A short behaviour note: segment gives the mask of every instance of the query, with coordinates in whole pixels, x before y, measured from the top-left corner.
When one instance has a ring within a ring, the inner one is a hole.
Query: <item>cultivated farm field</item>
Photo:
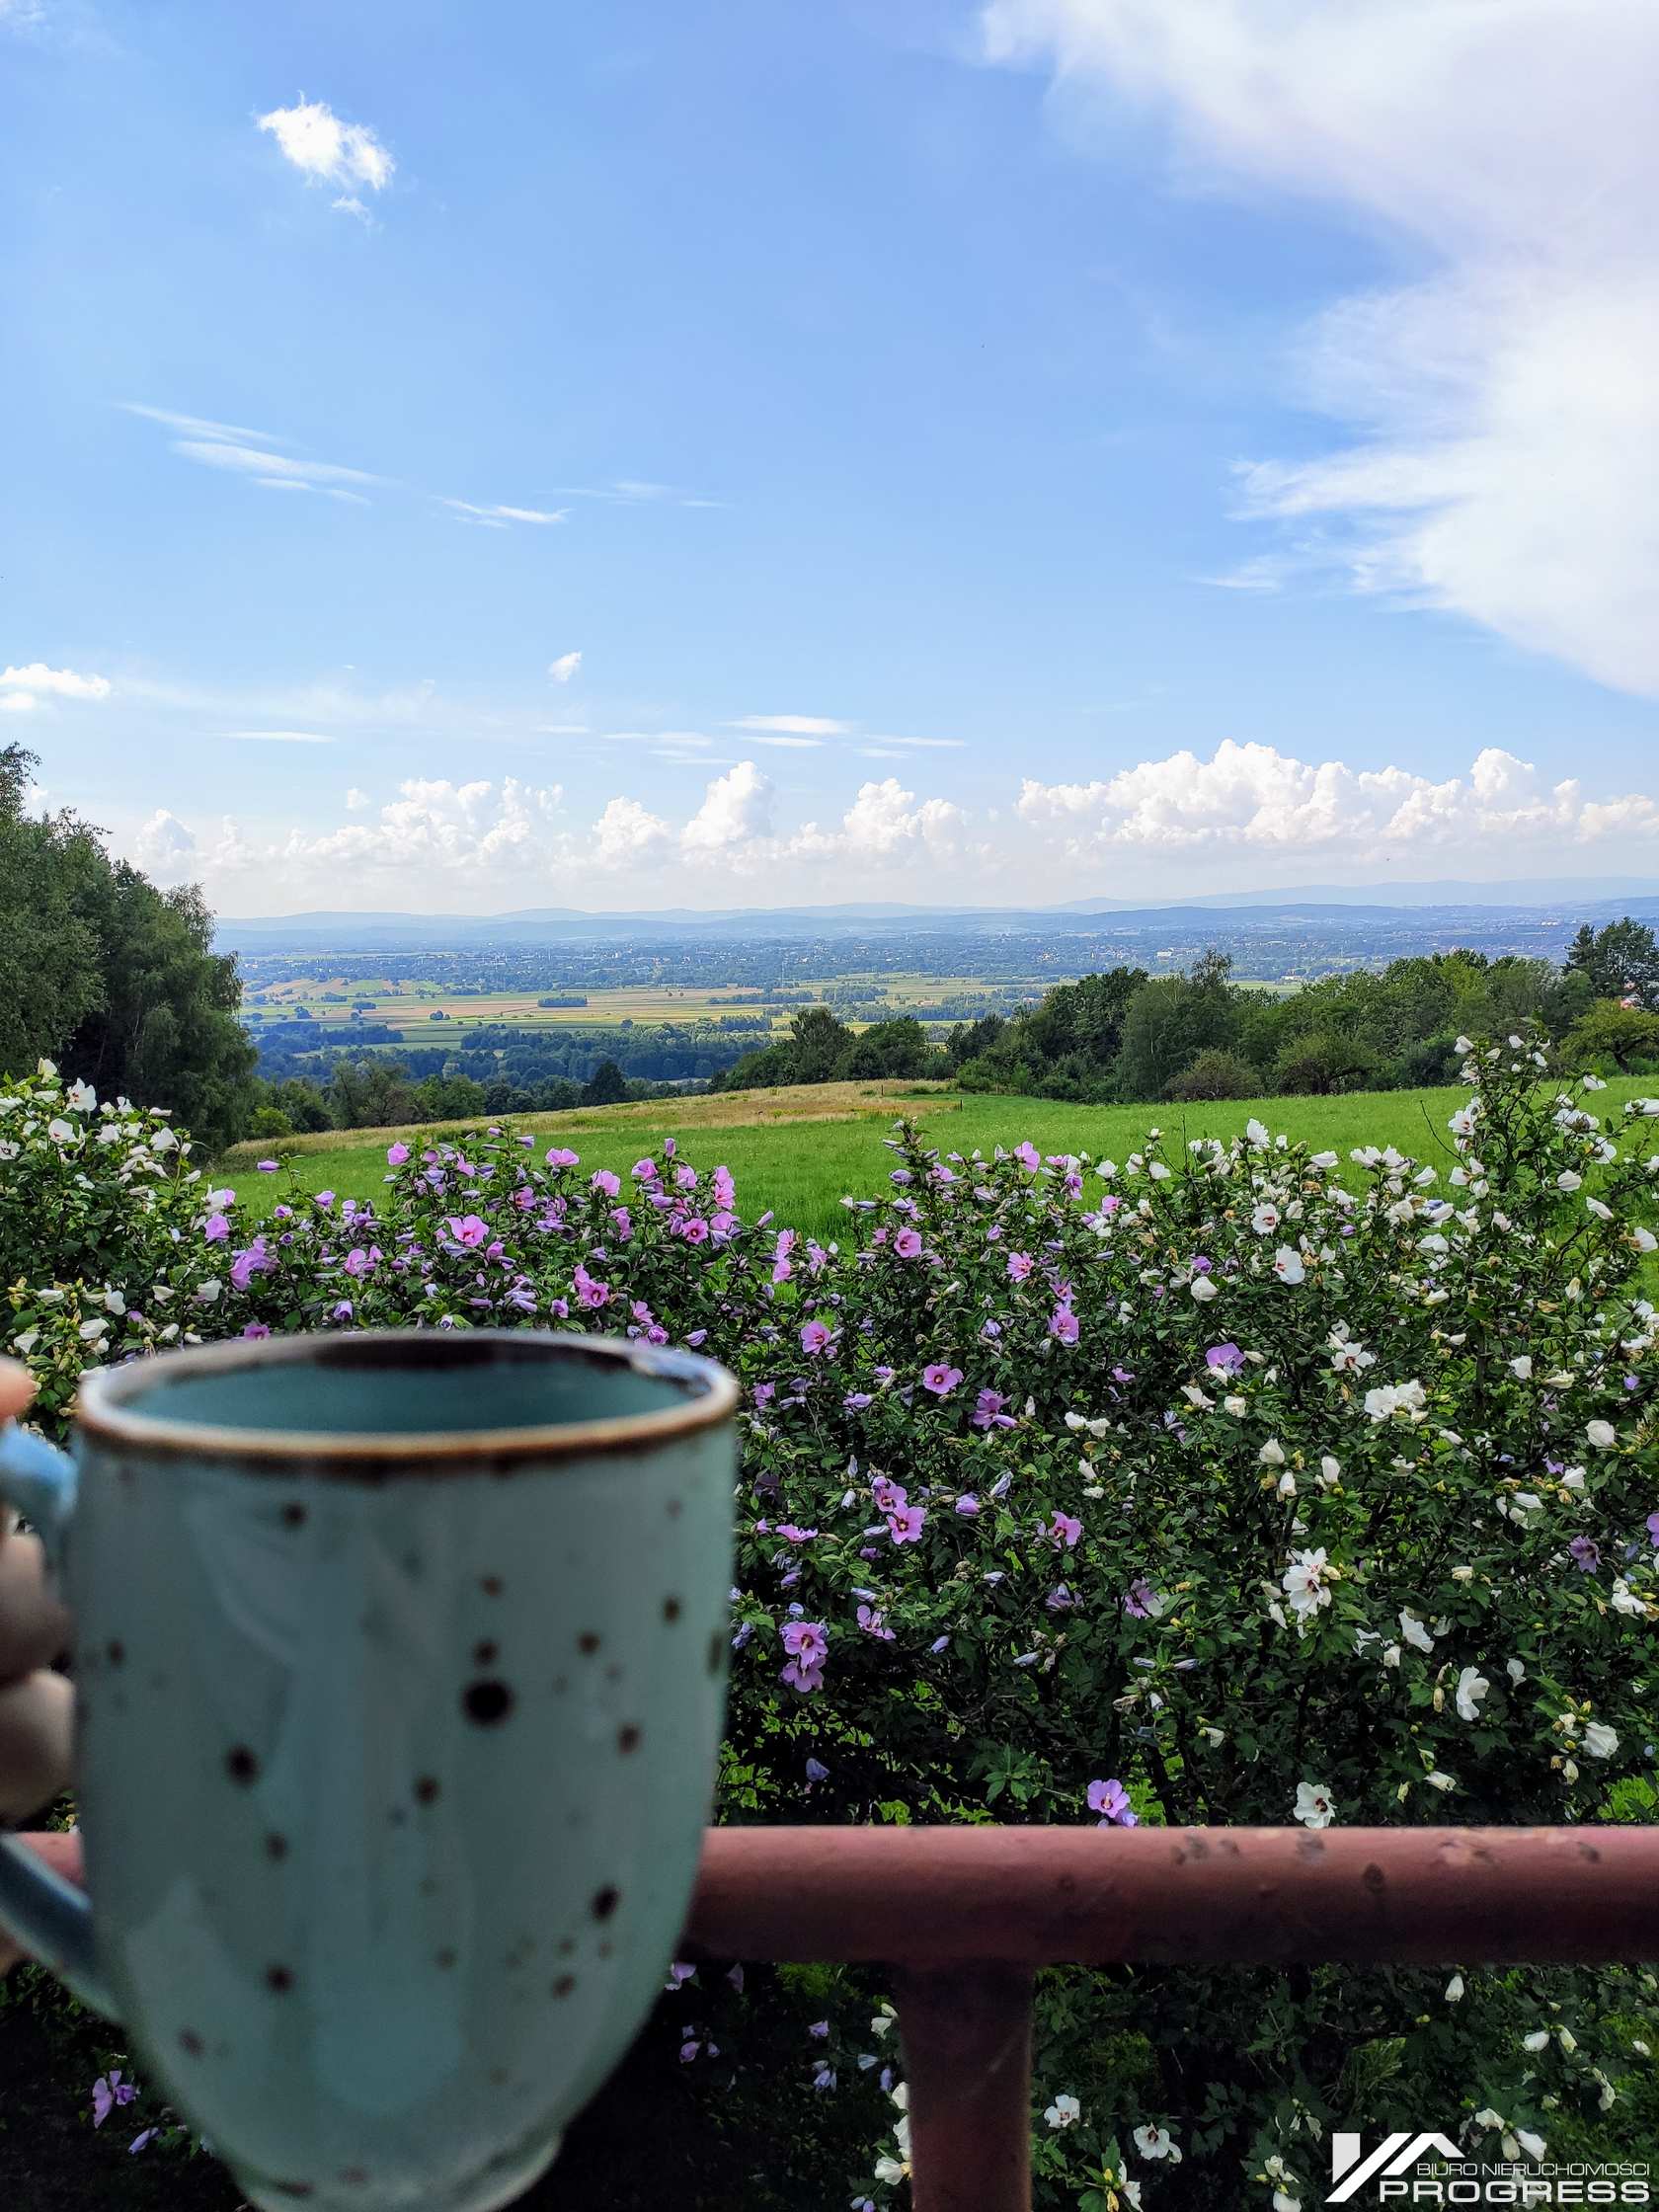
[[[634,1160],[671,1135],[699,1168],[723,1162],[734,1172],[747,1219],[770,1208],[781,1223],[823,1237],[843,1221],[842,1194],[871,1195],[884,1186],[890,1158],[881,1142],[901,1116],[920,1124],[928,1142],[947,1151],[990,1150],[1029,1139],[1045,1151],[1083,1151],[1122,1160],[1155,1127],[1174,1145],[1199,1137],[1232,1138],[1254,1117],[1271,1130],[1343,1154],[1361,1145],[1393,1143],[1400,1150],[1448,1169],[1456,1161],[1446,1124],[1468,1093],[1461,1086],[1316,1097],[1289,1096],[1204,1104],[1082,1105],[1050,1099],[963,1094],[943,1084],[845,1082],[680,1098],[516,1119],[513,1126],[535,1135],[540,1146],[567,1145],[582,1153],[584,1165],[625,1174]],[[400,1138],[417,1149],[442,1133],[437,1126],[333,1133],[233,1148],[220,1163],[224,1178],[247,1201],[258,1205],[275,1181],[256,1172],[259,1157],[290,1156],[305,1186],[367,1199],[382,1186],[386,1146]],[[1653,1091],[1650,1077],[1613,1081],[1598,1102],[1605,1119],[1617,1119],[1626,1098]]]
[[[302,1004],[321,1028],[354,1029],[353,1002],[371,1000],[363,1022],[392,1027],[410,1044],[436,1044],[446,1023],[467,1028],[490,1025],[520,1029],[615,1027],[626,1020],[644,1027],[693,1023],[730,1013],[753,1016],[768,1009],[731,1003],[736,987],[704,988],[641,986],[586,990],[586,1005],[543,1007],[537,1001],[543,995],[561,995],[560,987],[550,985],[542,991],[468,992],[430,983],[348,985],[344,979],[321,978],[270,987],[248,997],[243,1010],[264,1016],[267,1022],[289,1019]],[[344,1002],[327,1002],[323,993],[348,993]],[[787,1020],[790,1009],[777,1008],[773,1025]],[[441,1011],[444,1024],[434,1019]]]

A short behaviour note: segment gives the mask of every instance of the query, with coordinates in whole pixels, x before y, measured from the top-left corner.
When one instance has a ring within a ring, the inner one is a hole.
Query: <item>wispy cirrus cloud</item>
[[[333,745],[337,740],[329,734],[289,730],[233,730],[224,734],[232,742],[301,745]]]
[[[360,467],[307,457],[290,438],[146,403],[124,400],[114,403],[124,413],[182,434],[170,440],[170,450],[183,459],[268,491],[319,493],[344,505],[371,505],[359,487],[418,495],[420,488]],[[467,526],[507,531],[520,526],[543,528],[565,523],[573,511],[518,503],[485,503],[433,493],[434,504]],[[640,494],[659,488],[635,487]],[[641,499],[629,499],[623,504],[638,505]]]
[[[831,738],[852,738],[858,735],[858,724],[841,719],[791,714],[746,716],[726,723],[727,728],[744,731],[751,743],[781,748],[816,749]],[[912,750],[962,750],[964,740],[871,734],[860,738],[854,750],[865,758],[901,758]]]
[[[721,508],[725,503],[691,494],[672,485],[643,480],[621,479],[607,485],[592,486],[561,486],[555,488],[555,497],[580,499],[613,505],[634,506],[662,503],[676,505],[687,508],[712,510]]]
[[[347,484],[382,485],[386,480],[362,469],[333,463],[305,460],[262,448],[220,440],[185,439],[173,441],[172,450],[189,460],[210,468],[250,477],[265,486],[276,488],[309,488]]]
[[[118,401],[114,404],[122,412],[162,424],[196,438],[223,442],[281,447],[293,441],[264,432],[129,401]]]
[[[365,507],[371,504],[362,492],[352,487],[393,488],[394,480],[357,467],[312,459],[280,449],[293,441],[256,431],[142,403],[119,401],[116,405],[127,415],[190,434],[170,439],[168,448],[182,459],[268,491],[319,495],[344,505]]]
[[[560,523],[568,519],[568,510],[547,511],[513,505],[481,505],[455,498],[440,497],[438,505],[454,512],[458,519],[494,527],[507,528],[518,523],[546,526]]]
[[[851,736],[856,725],[839,719],[792,714],[751,715],[729,720],[727,727],[750,733],[818,739],[833,736]]]
[[[1543,651],[1613,687],[1659,695],[1659,267],[1650,215],[1659,187],[1651,89],[1659,75],[1659,12],[1645,0],[1585,0],[1569,9],[1540,0],[989,0],[981,17],[987,59],[1050,67],[1056,103],[1080,134],[1119,132],[1126,98],[1168,119],[1178,172],[1212,190],[1287,192],[1347,212],[1428,260],[1421,279],[1334,300],[1299,337],[1286,367],[1290,390],[1337,426],[1330,451],[1291,462],[1262,458],[1241,472],[1248,514],[1300,537],[1287,563],[1252,562],[1209,580],[1235,591],[1269,592],[1314,573],[1359,592],[1458,614],[1529,651]]]

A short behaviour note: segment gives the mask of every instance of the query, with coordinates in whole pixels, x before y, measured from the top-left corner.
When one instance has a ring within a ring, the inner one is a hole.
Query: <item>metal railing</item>
[[[681,1956],[725,1960],[883,1964],[892,1973],[908,2090],[913,2212],[1029,2212],[1029,2103],[1033,1975],[1039,1965],[1151,1963],[1508,1965],[1659,1959],[1659,1828],[1114,1829],[975,1826],[903,1828],[774,1827],[709,1829]],[[78,1838],[57,1834],[27,1839],[66,1874],[77,1871]]]
[[[1040,1964],[1276,1963],[1460,1964],[1579,1963],[1659,1958],[1659,1828],[1333,1829],[772,1828],[710,1830],[682,1954],[733,1960],[881,1962],[893,1971],[908,2084],[914,2212],[1028,2212],[1032,1981]]]

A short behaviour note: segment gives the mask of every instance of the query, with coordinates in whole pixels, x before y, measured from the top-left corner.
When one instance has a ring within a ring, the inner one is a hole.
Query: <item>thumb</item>
[[[0,1421],[21,1416],[36,1395],[36,1383],[28,1369],[18,1361],[0,1358]]]

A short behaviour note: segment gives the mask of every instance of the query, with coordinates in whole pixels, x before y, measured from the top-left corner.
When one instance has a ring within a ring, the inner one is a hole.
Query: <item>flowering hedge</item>
[[[661,1150],[622,1179],[503,1129],[389,1156],[385,1199],[368,1208],[281,1180],[241,1204],[198,1169],[165,1121],[61,1089],[51,1071],[0,1094],[0,1251],[14,1346],[42,1377],[45,1417],[58,1419],[79,1367],[178,1340],[300,1327],[520,1322],[633,1333],[705,1347],[747,1385],[731,1710],[720,1796],[726,1819],[1382,1823],[1650,1818],[1659,1553],[1659,1314],[1641,1292],[1659,1205],[1659,1099],[1603,1126],[1592,1076],[1561,1092],[1529,1040],[1466,1050],[1472,1095],[1425,1163],[1372,1146],[1339,1160],[1264,1131],[1176,1150],[1154,1132],[1123,1162],[1013,1151],[942,1158],[901,1129],[884,1197],[849,1201],[846,1239],[827,1246],[738,1215],[731,1177]],[[1325,2193],[1325,2130],[1435,2126],[1489,2154],[1624,2150],[1659,2137],[1651,2041],[1659,1990],[1645,1973],[1228,1971],[1056,1973],[1042,1981],[1035,2128],[1041,2201],[1104,2212],[1121,2202],[1309,2204]],[[852,1974],[822,1978],[794,2060],[751,2033],[759,1989],[682,1965],[667,2001],[683,2065],[766,2135],[782,2086],[882,2140],[846,2184],[874,2204],[902,2189],[908,2150],[878,1985]]]

